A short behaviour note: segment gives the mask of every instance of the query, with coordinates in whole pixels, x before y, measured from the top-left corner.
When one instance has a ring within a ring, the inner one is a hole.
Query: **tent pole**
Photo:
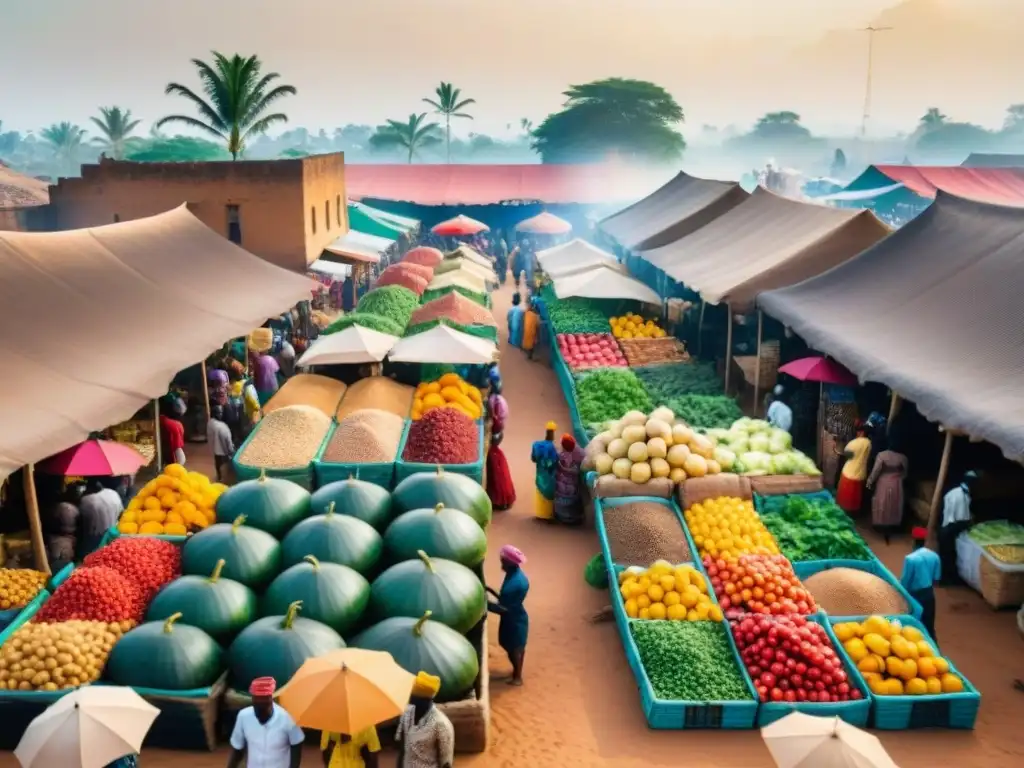
[[[730,381],[732,354],[733,330],[733,314],[730,305],[726,304],[728,316],[727,325],[727,331],[725,364],[724,387],[727,396],[730,391]]]
[[[758,403],[761,367],[762,332],[763,324],[763,311],[758,310],[757,341],[756,349],[755,374],[753,401],[753,411],[755,418],[759,413]]]
[[[891,402],[888,417],[886,424],[886,434],[888,435],[891,429],[891,425],[898,413],[902,404],[902,399],[894,389],[891,395]]]
[[[34,465],[30,463],[25,466],[23,472],[23,486],[32,547],[36,569],[48,575],[51,574],[45,544],[43,537],[39,505],[34,478]]]
[[[159,474],[163,468],[162,443],[162,438],[160,428],[160,422],[159,418],[160,412],[159,400],[154,399],[154,416],[155,456],[157,473]]]
[[[702,335],[706,304],[702,298],[701,303],[701,308],[698,327],[698,357],[702,356]]]
[[[208,373],[205,358],[201,365],[202,382],[204,401],[206,422],[209,422],[211,415],[211,409],[208,379]]]
[[[928,525],[928,543],[933,549],[937,544],[937,540],[940,504],[944,494],[944,487],[948,474],[952,445],[954,436],[952,431],[946,430],[945,441],[934,492],[931,502]]]

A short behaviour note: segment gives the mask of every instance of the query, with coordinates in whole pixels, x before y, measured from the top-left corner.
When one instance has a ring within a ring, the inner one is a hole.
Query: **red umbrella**
[[[488,225],[463,215],[459,215],[453,218],[435,225],[431,230],[432,233],[440,236],[457,237],[474,235],[489,230]]]
[[[799,380],[844,386],[854,386],[857,382],[856,377],[847,369],[833,360],[823,357],[808,357],[791,362],[779,368],[777,372],[787,374]]]
[[[39,466],[40,471],[49,474],[71,476],[117,476],[134,474],[147,463],[138,451],[129,446],[110,441],[90,439],[59,453],[42,462]]]
[[[557,235],[566,234],[572,231],[572,225],[568,222],[554,215],[547,212],[543,212],[535,216],[521,222],[516,226],[516,231],[542,235]]]

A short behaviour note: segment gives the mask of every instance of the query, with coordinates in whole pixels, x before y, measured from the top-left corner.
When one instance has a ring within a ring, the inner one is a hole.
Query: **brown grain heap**
[[[880,577],[865,571],[851,568],[832,568],[815,574],[803,580],[804,585],[813,597],[819,608],[834,616],[895,615],[908,613],[909,607],[900,592]]]
[[[466,326],[477,324],[496,328],[497,323],[489,310],[456,291],[452,291],[423,305],[412,313],[409,323],[410,327],[440,319],[445,319]]]
[[[265,415],[280,408],[295,405],[307,405],[315,408],[329,417],[333,417],[346,390],[346,385],[342,382],[325,376],[314,374],[297,374],[285,382],[278,391],[264,406],[263,410]]]
[[[636,565],[647,567],[661,558],[673,564],[693,561],[681,524],[672,509],[667,506],[651,502],[634,502],[603,507],[603,520],[613,562],[625,566]]]
[[[304,405],[293,405],[278,409],[265,416],[257,426],[256,431],[238,458],[239,464],[251,467],[271,469],[297,469],[307,466],[318,452],[331,426],[331,419],[316,408]]]
[[[345,464],[376,463],[393,462],[397,456],[405,421],[400,416],[377,409],[365,409],[353,413],[338,423],[322,457],[322,462]]]
[[[382,376],[361,379],[348,388],[335,414],[335,419],[339,422],[349,415],[357,411],[367,409],[378,409],[405,418],[409,415],[415,394],[415,387],[404,385]]]

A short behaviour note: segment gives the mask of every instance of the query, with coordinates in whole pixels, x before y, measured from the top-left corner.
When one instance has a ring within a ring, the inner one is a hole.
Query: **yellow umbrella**
[[[389,653],[349,648],[306,660],[280,693],[279,703],[301,727],[353,735],[366,728],[399,717],[408,703],[415,677],[397,664]]]
[[[102,768],[121,757],[139,753],[144,739],[160,710],[147,702],[131,688],[115,686],[88,686],[63,696],[30,723],[14,753],[23,768]]]
[[[877,737],[845,722],[840,717],[817,717],[797,712],[793,713],[761,729],[762,736],[778,768],[899,768],[889,756]]]

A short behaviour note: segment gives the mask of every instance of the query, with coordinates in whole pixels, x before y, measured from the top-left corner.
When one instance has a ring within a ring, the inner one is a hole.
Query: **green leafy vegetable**
[[[666,406],[674,412],[677,418],[681,419],[692,427],[700,429],[727,428],[738,418],[742,417],[742,411],[734,399],[724,395],[683,395],[678,397],[671,398],[656,404]]]
[[[354,325],[356,325],[395,336],[401,336],[404,328],[391,319],[374,314],[360,312],[356,311],[342,316],[331,323],[322,333],[327,335],[339,332]]]
[[[704,621],[631,621],[629,626],[638,650],[640,659],[658,699],[676,701],[714,702],[725,701],[749,701],[753,698],[727,638],[728,624]]]
[[[357,304],[356,311],[361,313],[378,315],[390,319],[404,330],[413,312],[420,306],[420,301],[416,294],[403,286],[395,285],[387,285],[367,292]]]
[[[1024,545],[1024,526],[1002,520],[997,520],[978,524],[969,530],[968,536],[980,544],[985,545],[1001,545],[1020,546]]]
[[[604,557],[602,553],[597,553],[586,565],[584,571],[584,578],[587,584],[596,589],[607,589],[609,585],[608,576]]]
[[[795,562],[836,559],[855,560],[870,560],[873,556],[869,548],[856,530],[848,515],[838,507],[830,495],[822,493],[759,497],[758,504],[761,520],[776,540],[783,555]]]
[[[618,419],[630,410],[638,410],[646,413],[652,410],[650,399],[633,372],[628,369],[597,369],[574,374],[576,385],[576,398],[581,420],[585,424],[601,423],[609,420]]]
[[[453,291],[457,292],[482,306],[489,308],[491,305],[490,297],[486,294],[482,294],[460,286],[448,286],[443,288],[428,289],[422,296],[420,300],[422,304],[426,304]]]
[[[407,327],[404,336],[410,336],[425,332],[439,325],[443,325],[464,333],[492,341],[497,342],[497,328],[490,326],[477,324],[465,325],[446,318],[436,318],[432,320]]]
[[[609,314],[594,300],[582,298],[572,298],[560,299],[556,297],[551,286],[545,286],[541,292],[551,325],[555,333],[610,333]]]
[[[723,391],[723,384],[712,363],[691,362],[642,367],[633,369],[654,403],[663,404],[672,399],[687,395],[721,395]]]

